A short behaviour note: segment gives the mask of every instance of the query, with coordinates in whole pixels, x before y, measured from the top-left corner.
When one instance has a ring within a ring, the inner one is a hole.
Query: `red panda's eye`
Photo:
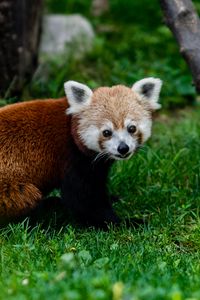
[[[137,129],[135,125],[132,125],[128,127],[127,130],[128,132],[132,134],[136,132]]]
[[[110,130],[104,130],[102,133],[104,137],[111,137],[112,135],[112,131]]]

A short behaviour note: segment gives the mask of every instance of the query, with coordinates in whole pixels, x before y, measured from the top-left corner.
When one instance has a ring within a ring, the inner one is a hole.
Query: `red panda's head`
[[[69,106],[66,113],[72,115],[72,120],[76,119],[76,131],[79,143],[88,149],[96,152],[100,156],[107,156],[116,159],[128,159],[136,151],[138,147],[146,141],[151,136],[152,118],[152,112],[160,107],[158,101],[162,83],[161,79],[153,78],[146,78],[137,82],[130,88],[120,85],[110,87],[101,87],[93,91],[87,86],[74,81],[69,81],[64,84],[65,92],[68,100]]]

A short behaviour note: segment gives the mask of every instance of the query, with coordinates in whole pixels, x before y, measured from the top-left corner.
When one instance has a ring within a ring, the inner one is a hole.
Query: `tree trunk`
[[[43,0],[0,0],[0,72],[1,76],[0,83],[0,97],[8,97],[20,95],[20,94],[25,83],[29,81],[37,65],[37,56],[41,27],[42,5]]]
[[[189,66],[193,76],[194,84],[198,93],[200,93],[200,20],[192,2],[193,1],[187,0],[160,0],[161,7],[164,13],[166,23],[174,35],[177,41],[180,48],[180,51]]]

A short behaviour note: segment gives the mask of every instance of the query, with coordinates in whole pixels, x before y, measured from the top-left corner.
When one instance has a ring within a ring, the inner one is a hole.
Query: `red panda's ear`
[[[145,78],[136,82],[132,87],[132,90],[140,95],[142,99],[147,100],[148,100],[149,103],[152,109],[152,110],[156,110],[160,108],[161,108],[161,104],[158,103],[160,93],[162,85],[162,81],[158,78],[154,78],[150,77],[151,78]]]
[[[78,113],[83,109],[91,104],[91,101],[93,93],[91,89],[87,86],[83,84],[79,83],[75,81],[68,81],[64,83],[64,88],[67,99],[69,104],[69,108],[67,110],[67,114],[71,114]]]

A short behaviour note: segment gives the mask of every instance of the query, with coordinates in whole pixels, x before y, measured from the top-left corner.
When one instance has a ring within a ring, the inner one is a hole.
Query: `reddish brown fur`
[[[35,206],[42,197],[54,188],[59,186],[63,173],[64,168],[70,159],[69,150],[71,141],[70,130],[70,117],[66,115],[67,102],[65,98],[56,100],[39,100],[9,105],[0,109],[0,209],[0,218],[1,222],[5,218],[12,218],[27,212],[31,208]]]

